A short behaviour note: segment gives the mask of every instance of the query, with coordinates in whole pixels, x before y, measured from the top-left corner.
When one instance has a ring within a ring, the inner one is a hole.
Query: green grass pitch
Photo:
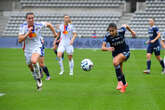
[[[165,76],[161,74],[161,68],[159,63],[153,55],[152,59],[151,74],[149,75],[145,75],[142,73],[146,66],[145,61],[145,50],[132,50],[131,55],[127,62],[124,63],[124,72],[128,83],[128,87],[126,93],[122,94],[119,91],[115,90],[116,84],[117,84],[115,72],[112,63],[112,57],[110,52],[102,52],[101,50],[75,49],[74,56],[74,60],[75,64],[74,73],[75,74],[73,77],[69,76],[69,67],[67,57],[65,53],[64,63],[65,71],[64,75],[59,76],[60,69],[55,55],[51,49],[46,49],[45,62],[50,72],[52,80],[48,81],[45,81],[45,76],[43,79],[43,89],[37,92],[35,82],[31,74],[25,63],[25,60],[23,52],[21,49],[0,49],[0,93],[5,93],[5,95],[0,97],[0,110],[165,110]],[[94,63],[94,67],[91,72],[86,72],[80,69],[80,64],[81,60],[85,58],[90,58]],[[162,51],[161,56],[164,56]]]

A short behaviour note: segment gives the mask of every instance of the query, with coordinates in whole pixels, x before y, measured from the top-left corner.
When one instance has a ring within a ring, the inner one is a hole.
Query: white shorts
[[[72,55],[74,51],[73,45],[63,45],[61,42],[58,47],[57,52],[62,52],[62,54],[65,50],[68,55]]]
[[[24,52],[25,57],[26,61],[26,64],[29,65],[31,64],[31,58],[32,54],[37,53],[41,55],[41,48],[40,47],[36,47],[38,48],[34,48],[32,51],[26,52]]]

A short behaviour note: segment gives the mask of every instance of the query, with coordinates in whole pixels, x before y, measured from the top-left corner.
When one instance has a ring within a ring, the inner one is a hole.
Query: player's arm
[[[114,51],[115,50],[114,47],[106,47],[106,42],[103,42],[102,45],[102,51]]]
[[[163,49],[164,47],[165,49],[165,45],[164,40],[161,40],[160,43]]]
[[[58,31],[57,36],[54,41],[56,42],[54,43],[59,43],[60,41],[59,36],[60,38],[60,31],[59,33]],[[58,39],[59,39],[59,40],[58,41]]]
[[[31,26],[26,34],[20,34],[18,37],[18,42],[20,43],[26,39],[32,31],[33,30],[33,26],[32,28]]]
[[[156,37],[154,37],[156,38],[150,41],[152,43],[153,43],[159,39],[161,35],[160,32],[158,32]]]
[[[128,25],[124,24],[123,27],[125,27],[130,33],[131,31],[132,37],[136,37],[136,32],[133,31]]]
[[[50,29],[53,33],[54,37],[57,37],[57,34],[52,24],[47,22],[46,21],[46,25],[49,29],[50,27]]]
[[[77,33],[75,32],[73,32],[73,36],[70,42],[70,45],[73,45],[73,43],[76,37],[77,37]]]

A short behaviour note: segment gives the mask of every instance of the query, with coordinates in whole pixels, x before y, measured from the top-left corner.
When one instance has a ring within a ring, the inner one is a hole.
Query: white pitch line
[[[0,96],[4,96],[6,94],[4,93],[0,93]]]

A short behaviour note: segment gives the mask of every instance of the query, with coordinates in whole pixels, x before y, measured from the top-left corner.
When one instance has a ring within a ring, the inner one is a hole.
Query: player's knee
[[[38,63],[37,62],[37,60],[35,59],[31,59],[31,63],[34,64]]]
[[[150,55],[146,55],[146,57],[149,61],[151,57]]]
[[[44,67],[44,63],[42,62],[39,63],[40,67]]]
[[[62,57],[62,53],[60,52],[61,53],[57,53],[57,57],[60,58]]]
[[[119,64],[117,60],[114,60],[113,63],[114,66],[118,66]]]

